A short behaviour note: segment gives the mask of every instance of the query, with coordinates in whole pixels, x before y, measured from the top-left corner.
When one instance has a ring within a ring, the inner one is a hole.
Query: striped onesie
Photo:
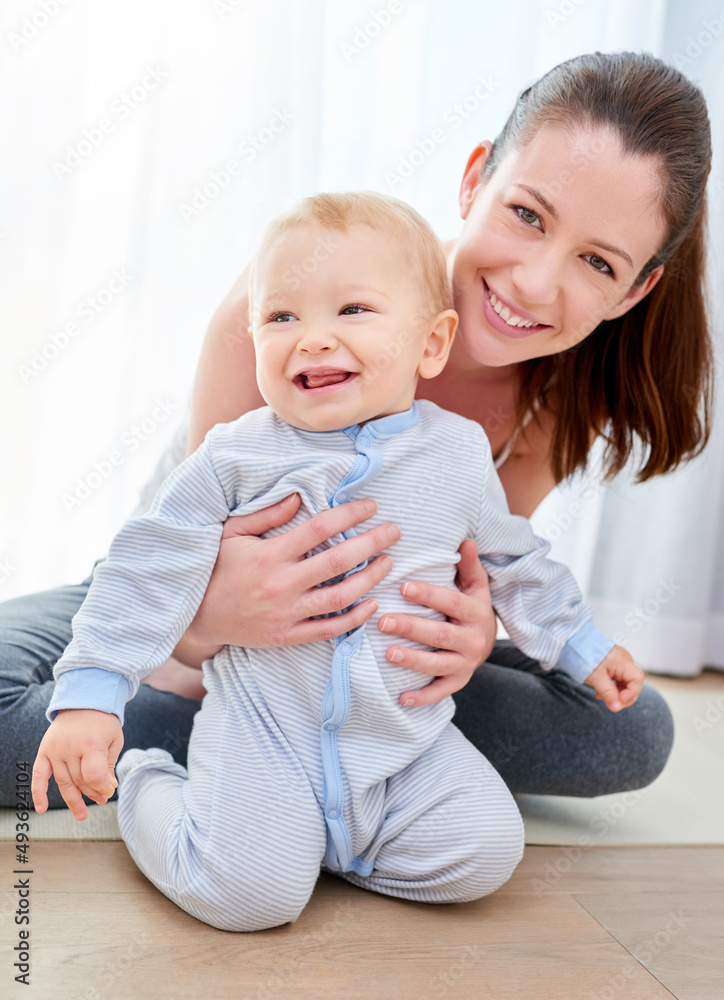
[[[187,912],[219,928],[242,931],[266,928],[296,919],[309,899],[321,866],[364,888],[429,903],[467,901],[490,893],[508,879],[523,853],[522,823],[515,802],[495,770],[452,724],[454,700],[412,709],[399,706],[400,692],[428,684],[430,678],[389,664],[384,657],[390,640],[375,628],[380,614],[411,611],[398,590],[411,577],[452,588],[461,541],[474,538],[490,579],[493,604],[515,644],[546,666],[558,665],[582,681],[613,646],[596,628],[568,569],[545,558],[548,544],[534,536],[527,520],[509,514],[486,437],[479,425],[422,400],[406,411],[338,431],[304,431],[286,424],[267,407],[213,428],[200,448],[169,475],[148,513],[129,520],[114,540],[73,623],[73,639],[55,668],[56,688],[47,716],[63,708],[96,708],[120,716],[144,676],[166,660],[194,616],[212,573],[226,517],[254,512],[298,491],[303,501],[292,522],[266,534],[280,534],[321,511],[360,496],[373,496],[379,507],[363,528],[390,521],[402,528],[391,573],[369,593],[381,606],[368,623],[340,638],[293,647],[254,649],[226,646],[203,667],[207,692],[193,726],[186,770],[161,749],[129,750],[118,763],[119,826],[133,859],[152,882]],[[421,608],[419,614],[442,619],[437,612]]]

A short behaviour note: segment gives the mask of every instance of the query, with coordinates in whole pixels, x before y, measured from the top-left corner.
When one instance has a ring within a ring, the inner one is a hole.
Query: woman
[[[593,439],[602,434],[608,444],[606,474],[618,473],[640,441],[645,452],[638,474],[642,482],[699,453],[709,434],[711,351],[702,296],[704,193],[712,154],[704,97],[681,74],[649,56],[595,54],[563,63],[522,95],[498,139],[472,151],[459,194],[464,227],[458,241],[449,245],[450,271],[461,330],[444,374],[420,389],[432,401],[479,422],[488,433],[512,512],[528,515],[556,483],[584,465]],[[433,653],[390,645],[389,660],[437,678],[414,698],[418,706],[457,691],[456,722],[516,791],[587,796],[643,786],[659,774],[670,751],[673,724],[664,702],[646,686],[635,706],[613,716],[592,693],[556,670],[546,673],[507,644],[493,646],[494,620],[485,579],[470,541],[462,546],[458,592],[421,585],[404,596],[446,614],[447,625],[411,616],[382,616],[380,629],[434,647]],[[194,665],[225,643],[248,646],[289,644],[340,634],[368,619],[376,607],[363,596],[389,569],[388,556],[372,558],[390,544],[380,529],[364,534],[365,511],[359,501],[328,511],[274,540],[255,537],[292,517],[298,503],[293,497],[287,504],[228,522],[217,565],[197,617],[176,651],[178,662]],[[82,584],[0,605],[3,732],[1,772],[3,802],[13,801],[10,780],[15,760],[33,760],[44,729],[54,664],[70,637],[70,622],[88,587]],[[195,448],[210,427],[262,404],[254,378],[252,346],[247,336],[246,279],[242,276],[213,318],[200,358],[192,405],[189,451]],[[172,662],[127,705],[124,748],[162,746],[184,764],[186,742],[197,703],[196,679],[180,663]],[[303,557],[321,541],[356,525],[361,534],[311,559]],[[315,586],[370,558],[367,568],[330,587]],[[353,609],[332,619],[317,617],[359,601]]]

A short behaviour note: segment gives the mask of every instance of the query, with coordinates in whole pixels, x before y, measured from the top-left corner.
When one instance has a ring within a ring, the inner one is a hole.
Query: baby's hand
[[[610,711],[615,712],[634,704],[641,690],[645,675],[635,663],[629,653],[621,647],[615,645],[603,660],[585,680],[585,683],[596,690],[596,698],[604,700]]]
[[[31,786],[34,805],[39,814],[48,808],[47,792],[49,777],[53,774],[63,799],[77,820],[84,820],[88,814],[82,794],[102,805],[112,796],[117,784],[113,770],[123,745],[122,727],[117,715],[91,709],[69,709],[59,711],[42,740],[34,766]]]

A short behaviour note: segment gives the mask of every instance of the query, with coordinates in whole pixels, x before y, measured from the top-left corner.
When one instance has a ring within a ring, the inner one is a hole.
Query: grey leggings
[[[673,739],[673,724],[669,708],[657,692],[645,685],[635,705],[615,715],[596,699],[592,689],[577,683],[561,670],[546,671],[509,643],[497,643],[488,661],[480,666],[466,687],[454,696],[457,708],[453,722],[499,772],[514,792],[579,796],[592,796],[644,787],[659,775],[669,755]],[[0,603],[0,806],[14,803],[15,762],[33,762],[48,722],[45,715],[53,686],[52,670],[71,638],[71,620],[85,598],[92,576],[79,585],[62,587]],[[201,703],[143,685],[126,710],[123,749],[161,747],[185,767],[188,741],[195,714]],[[65,805],[52,781],[48,798],[52,808]]]

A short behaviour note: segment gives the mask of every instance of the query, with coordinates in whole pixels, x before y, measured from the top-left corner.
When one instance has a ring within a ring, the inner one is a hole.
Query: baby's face
[[[394,240],[362,223],[344,232],[306,223],[282,235],[257,263],[254,281],[252,326],[260,391],[267,404],[288,423],[303,429],[317,431],[339,429],[408,409],[413,402],[420,363],[425,352],[432,315],[423,298],[418,279]]]

